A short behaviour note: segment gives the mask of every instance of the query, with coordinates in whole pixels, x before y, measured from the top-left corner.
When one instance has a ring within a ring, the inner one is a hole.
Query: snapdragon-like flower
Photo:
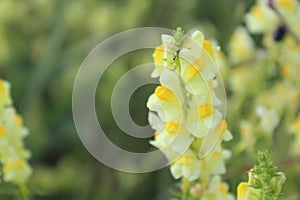
[[[30,152],[25,149],[23,142],[24,137],[28,134],[28,130],[23,126],[23,120],[21,116],[17,113],[12,105],[12,101],[10,95],[10,87],[9,83],[3,80],[0,80],[0,160],[3,166],[3,179],[8,182],[12,182],[18,184],[22,184],[26,182],[30,176],[32,171],[27,161],[30,156]]]
[[[174,35],[162,35],[162,44],[156,47],[153,56],[154,58],[155,68],[151,76],[159,78],[160,85],[155,88],[154,92],[148,99],[147,106],[150,110],[148,119],[151,126],[155,131],[154,138],[150,143],[161,150],[170,161],[174,161],[171,167],[171,173],[175,179],[183,178],[183,179],[191,182],[199,180],[206,182],[206,187],[213,175],[222,174],[226,172],[224,161],[229,158],[231,153],[222,147],[222,141],[228,141],[232,139],[232,135],[228,129],[227,124],[222,113],[218,108],[223,102],[217,96],[215,90],[218,86],[217,69],[215,62],[217,58],[217,54],[220,49],[211,42],[205,39],[203,34],[199,31],[195,31],[190,38],[184,35],[182,29],[178,28]],[[178,155],[175,161],[173,156],[174,154]],[[185,149],[185,144],[189,145]]]
[[[254,57],[255,49],[254,43],[252,39],[247,30],[243,27],[238,27],[234,32],[231,38],[229,45],[229,57],[233,64],[234,63],[239,63],[246,62],[248,61]]]
[[[250,12],[245,15],[245,20],[247,27],[251,33],[257,33],[255,34],[270,32],[268,31],[273,31],[277,26],[279,22],[278,18],[274,12],[270,7],[267,0],[257,0],[257,3],[250,10]]]
[[[251,33],[258,34],[265,34],[265,44],[269,45],[273,41],[277,42],[283,40],[285,37],[285,35],[289,35],[295,41],[299,44],[300,42],[299,35],[300,37],[299,18],[299,4],[297,0],[257,0],[257,3],[250,10],[250,12],[245,15],[245,20],[247,27]]]

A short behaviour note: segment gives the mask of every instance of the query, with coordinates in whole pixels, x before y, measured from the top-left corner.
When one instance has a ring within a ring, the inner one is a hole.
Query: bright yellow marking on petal
[[[214,80],[212,79],[208,81],[208,86],[211,90],[213,88],[214,84]]]
[[[0,93],[2,93],[2,95],[5,91],[4,83],[3,80],[0,79]]]
[[[17,114],[16,117],[16,121],[17,125],[21,127],[23,125],[23,121],[22,116]]]
[[[173,121],[170,121],[166,123],[165,126],[166,131],[171,134],[177,134],[180,128],[180,125],[177,123]]]
[[[200,105],[198,108],[199,113],[199,117],[202,118],[207,117],[213,114],[214,113],[214,109],[213,106],[212,106],[209,104],[202,104],[204,105]]]
[[[291,68],[292,67],[288,64],[285,64],[281,65],[280,69],[280,73],[282,76],[286,76],[290,74]]]
[[[191,63],[187,69],[184,74],[184,77],[188,80],[190,80],[198,76],[199,76],[199,72]]]
[[[196,69],[200,72],[205,68],[205,60],[201,58],[197,59],[196,59],[193,64]]]
[[[187,156],[183,156],[179,159],[179,163],[185,166],[191,166],[192,165],[194,161],[194,157],[190,155],[185,155]]]
[[[220,182],[219,188],[220,186],[220,190],[222,194],[226,194],[228,190],[228,189],[227,185],[223,182],[221,184]]]
[[[219,152],[214,151],[213,153],[212,151],[212,156],[216,158],[218,158],[222,156],[223,155]]]
[[[3,169],[4,173],[7,172],[11,170],[15,170],[22,169],[24,166],[25,168],[25,162],[22,160],[14,160],[16,161],[12,161],[5,163]]]
[[[215,129],[215,131],[220,132],[222,135],[228,128],[228,126],[225,120],[221,120],[218,124]]]
[[[238,192],[237,196],[237,200],[245,200],[246,195],[248,187],[248,183],[247,182],[243,182],[238,185],[238,189],[237,194]]]
[[[0,125],[0,138],[5,136],[7,133],[6,128],[2,125]]]
[[[250,12],[252,13],[257,17],[263,17],[264,16],[264,12],[263,12],[262,8],[257,5],[256,5],[252,7]]]
[[[212,45],[211,42],[210,42],[206,40],[203,41],[203,45],[202,45],[204,50],[208,53],[209,56],[212,56],[212,51],[213,53],[212,49]]]
[[[294,11],[296,9],[296,5],[294,1],[292,0],[279,0],[278,5],[279,3],[279,6],[289,10]]]
[[[162,86],[158,86],[157,88],[156,86],[155,93],[156,95],[160,100],[168,102],[177,101],[177,99],[175,95],[171,90],[167,88]]]
[[[200,76],[200,72],[205,68],[205,61],[202,59],[196,59],[194,63],[189,65],[186,70],[184,74],[184,77],[188,80],[190,80],[198,76]]]
[[[154,63],[157,64],[158,64],[162,65],[163,63],[164,50],[163,45],[160,45],[156,47],[153,55],[154,59]]]
[[[154,133],[154,137],[157,138],[158,137],[160,133],[158,131]]]

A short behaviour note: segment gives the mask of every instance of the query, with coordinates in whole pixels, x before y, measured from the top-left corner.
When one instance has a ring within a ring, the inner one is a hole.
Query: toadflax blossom
[[[229,57],[232,62],[233,63],[237,63],[246,62],[253,58],[254,57],[255,49],[254,43],[248,32],[245,28],[240,26],[241,27],[236,28],[236,29],[233,34],[229,44]]]
[[[213,175],[222,174],[226,172],[224,161],[229,158],[231,153],[227,150],[222,148],[221,141],[228,141],[232,139],[232,133],[227,129],[227,124],[219,107],[222,103],[215,91],[219,84],[217,76],[216,55],[220,49],[211,42],[205,39],[203,34],[199,31],[195,31],[190,38],[184,35],[182,29],[178,28],[174,35],[162,35],[162,44],[156,47],[153,56],[154,58],[155,68],[151,75],[152,77],[159,78],[160,85],[155,88],[154,93],[150,95],[147,104],[149,111],[148,121],[155,132],[154,137],[149,143],[160,149],[172,163],[171,168],[171,173],[175,179],[183,178],[183,179],[191,182],[200,180],[206,182],[206,187]],[[175,154],[178,157],[171,156]]]
[[[253,33],[257,34],[269,32],[269,31],[273,31],[276,27],[278,25],[279,21],[276,15],[273,11],[269,6],[267,0],[257,0],[257,4],[251,8],[250,12],[245,15],[245,20],[247,27],[251,33]]]
[[[21,115],[17,114],[12,104],[10,93],[10,88],[9,83],[5,81],[0,79],[0,160],[3,167],[3,179],[8,182],[12,182],[18,184],[22,184],[26,182],[30,176],[32,172],[31,168],[27,161],[30,156],[29,151],[25,149],[23,142],[23,138],[28,134],[28,130],[23,126],[23,121]]]

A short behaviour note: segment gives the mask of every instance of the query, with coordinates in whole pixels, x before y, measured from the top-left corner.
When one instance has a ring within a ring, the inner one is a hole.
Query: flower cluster
[[[300,142],[300,81],[299,77],[300,69],[300,63],[299,59],[300,51],[300,5],[298,0],[257,0],[256,4],[250,8],[249,12],[245,16],[245,27],[240,26],[234,32],[228,46],[228,74],[229,89],[231,93],[229,100],[229,120],[236,122],[230,124],[233,129],[239,130],[240,134],[239,141],[234,150],[234,155],[238,155],[238,153],[252,153],[257,148],[268,148],[276,155],[283,167],[289,165],[289,177],[299,176],[299,170],[293,170],[299,168]],[[288,193],[295,195],[299,194],[298,188],[293,186],[293,179],[290,179],[290,187]],[[242,183],[239,188],[243,192],[242,188],[248,184]],[[249,181],[253,179],[253,173],[249,173],[250,180]],[[246,187],[248,192],[255,189]],[[239,119],[234,117],[239,115]],[[254,40],[252,35],[256,36]],[[278,181],[275,177],[274,180]]]
[[[190,38],[184,34],[181,28],[178,28],[174,35],[162,35],[162,45],[157,46],[154,53],[154,61],[156,66],[151,77],[159,77],[160,85],[156,87],[154,92],[148,99],[147,106],[150,110],[149,115],[149,123],[155,131],[154,138],[150,143],[161,150],[170,161],[174,161],[171,167],[171,172],[175,179],[183,178],[183,184],[182,189],[186,195],[190,195],[207,199],[211,199],[212,195],[221,196],[229,200],[231,196],[228,192],[228,186],[220,180],[220,175],[226,172],[224,161],[230,157],[231,153],[222,147],[222,141],[228,141],[232,139],[232,135],[227,128],[227,124],[222,113],[217,107],[222,104],[221,100],[216,96],[215,88],[218,87],[217,68],[215,62],[219,48],[210,41],[206,40],[200,31],[195,31]]]
[[[28,134],[28,130],[23,126],[23,121],[21,116],[16,113],[15,109],[12,105],[12,102],[10,94],[10,84],[6,81],[0,79],[0,160],[2,165],[3,177],[4,181],[11,182],[19,185],[25,183],[31,174],[31,169],[27,161],[30,155],[29,151],[24,148],[23,139]]]
[[[229,76],[229,88],[233,93],[229,100],[229,116],[243,116],[238,125],[241,133],[241,143],[237,148],[238,151],[249,150],[253,150],[257,140],[267,140],[267,143],[271,143],[273,136],[278,130],[283,129],[283,132],[290,132],[295,135],[297,144],[290,146],[299,146],[299,142],[296,125],[299,114],[300,81],[298,75],[300,71],[299,67],[300,63],[298,57],[300,54],[300,8],[297,0],[258,0],[256,4],[250,10],[245,16],[245,21],[246,27],[238,27],[233,34],[229,44],[228,49]],[[262,37],[261,41],[256,39],[256,43],[261,43],[256,45],[250,34],[261,35]],[[252,138],[249,137],[249,130],[250,128],[252,133]],[[300,152],[292,148],[291,149],[292,153]],[[248,106],[244,109],[238,109],[243,107]],[[258,127],[253,125],[258,123]]]
[[[238,189],[238,200],[244,200],[259,199],[263,200],[267,199],[270,200],[274,200],[278,199],[278,198],[281,193],[281,189],[286,179],[285,175],[281,172],[277,172],[277,168],[269,158],[267,151],[265,152],[259,152],[257,158],[258,164],[253,167],[249,172],[249,178],[248,182],[243,182],[239,184]]]

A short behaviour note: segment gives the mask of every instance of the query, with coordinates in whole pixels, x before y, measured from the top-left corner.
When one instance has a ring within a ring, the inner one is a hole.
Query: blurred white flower
[[[275,129],[279,123],[280,119],[280,118],[274,109],[263,107],[265,106],[257,106],[255,111],[260,120],[260,127],[267,133],[272,134]]]

